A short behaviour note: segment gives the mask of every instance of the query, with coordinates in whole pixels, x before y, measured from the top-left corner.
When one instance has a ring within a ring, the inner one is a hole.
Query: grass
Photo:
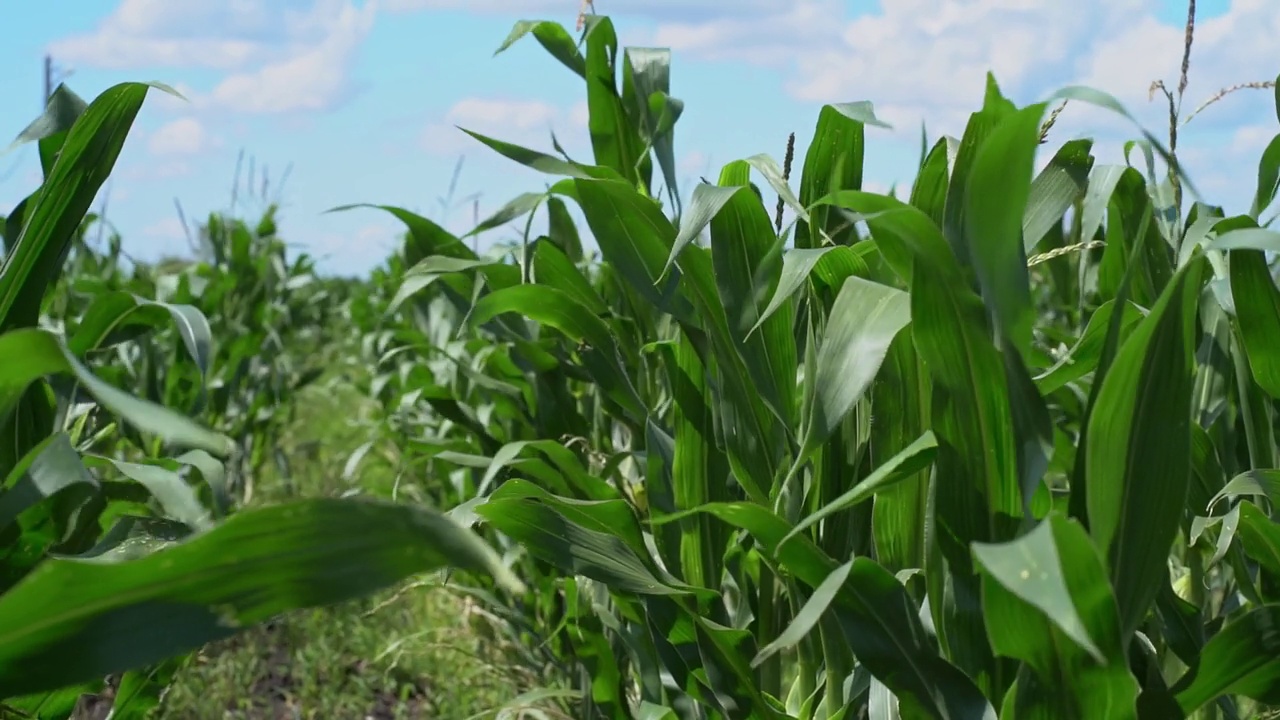
[[[466,600],[443,586],[416,581],[365,599],[326,608],[299,611],[225,641],[208,646],[193,657],[170,690],[160,717],[187,720],[267,720],[276,718],[406,720],[471,717],[501,707],[537,682],[515,654],[482,625],[487,621],[471,612]],[[254,506],[300,497],[337,496],[349,488],[340,478],[345,458],[361,441],[360,430],[350,424],[366,400],[342,384],[334,391],[314,385],[300,394],[298,418],[288,437],[293,462],[292,489],[275,476],[256,483]],[[394,479],[375,463],[368,463],[360,485],[374,494],[387,494]]]

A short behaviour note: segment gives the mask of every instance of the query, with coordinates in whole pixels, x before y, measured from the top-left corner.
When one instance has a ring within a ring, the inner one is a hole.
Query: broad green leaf
[[[50,95],[46,103],[44,112],[21,131],[11,144],[0,155],[6,154],[23,144],[39,141],[57,134],[68,132],[88,107],[87,103],[63,84],[59,84]]]
[[[769,299],[769,303],[751,329],[753,333],[788,300],[792,299],[803,284],[809,279],[809,275],[822,257],[833,250],[837,250],[836,245],[826,247],[797,247],[782,253],[782,273],[778,279],[778,286]]]
[[[648,180],[637,177],[637,172],[648,153],[641,150],[641,140],[637,128],[631,124],[617,86],[618,78],[616,62],[619,58],[617,36],[611,20],[606,17],[597,17],[586,36],[585,64],[588,113],[588,128],[596,163],[611,172],[614,177],[623,178],[634,187],[641,186],[648,188]],[[596,177],[607,177],[603,174]]]
[[[1180,521],[1190,479],[1190,406],[1194,367],[1194,325],[1203,261],[1198,259],[1180,269],[1148,315],[1121,346],[1096,395],[1087,431],[1086,495],[1090,533],[1106,557],[1121,615],[1122,637],[1127,639],[1145,616],[1166,572],[1167,555]]]
[[[730,340],[740,354],[756,393],[772,410],[786,428],[792,427],[795,410],[795,381],[797,369],[797,356],[789,303],[784,303],[782,313],[762,323],[759,334],[750,331],[757,324],[763,299],[775,291],[779,269],[773,251],[775,238],[766,209],[750,194],[743,191],[742,183],[748,180],[749,171],[745,163],[738,162],[725,166],[720,179],[721,185],[739,189],[710,221],[710,232],[713,272],[720,302],[726,316]]]
[[[534,252],[534,281],[540,284],[551,286],[570,295],[596,315],[603,315],[607,310],[605,303],[587,279],[559,246],[545,237],[537,242]]]
[[[208,319],[196,306],[188,304],[172,304],[148,300],[126,292],[112,292],[97,296],[87,310],[68,341],[68,347],[79,358],[87,352],[101,347],[115,337],[131,335],[126,327],[136,325],[156,327],[166,315],[174,322],[186,348],[203,375],[209,372],[212,355],[213,336]]]
[[[47,330],[21,329],[0,335],[0,416],[8,415],[16,405],[21,395],[31,383],[44,376],[58,374],[71,374],[106,408],[144,432],[152,433],[169,441],[205,450],[216,455],[228,455],[234,447],[230,438],[206,430],[179,413],[137,398],[106,383],[95,376],[74,357],[63,342]]]
[[[332,208],[325,212],[329,213],[368,208],[382,210],[394,216],[408,228],[417,250],[416,256],[407,254],[405,259],[411,266],[432,255],[441,255],[468,260],[478,260],[475,252],[457,237],[429,219],[395,206],[362,203],[345,205]]]
[[[759,154],[746,158],[745,162],[761,174],[782,200],[785,206],[791,209],[796,215],[796,219],[803,222],[808,222],[809,214],[792,191],[784,177],[785,172],[772,157],[766,154]]]
[[[1257,179],[1257,186],[1249,214],[1254,220],[1258,220],[1262,212],[1272,204],[1280,187],[1280,133],[1270,141],[1259,159]]]
[[[815,207],[818,200],[840,191],[862,189],[865,146],[865,124],[874,117],[869,102],[861,105],[847,105],[844,112],[839,106],[825,105],[820,111],[813,139],[805,155],[800,183],[798,203],[808,210],[809,220],[800,222],[796,229],[795,248],[816,248],[827,244],[826,237],[836,244],[851,245],[856,234],[853,224],[825,205]]]
[[[796,525],[778,544],[783,545],[794,536],[834,513],[850,508],[928,467],[933,461],[936,448],[936,440],[931,431],[927,432],[840,496],[834,499]]]
[[[1270,604],[1254,608],[1230,622],[1204,646],[1198,667],[1191,669],[1171,688],[1183,712],[1189,715],[1221,696],[1228,694],[1242,695],[1272,705],[1280,703],[1280,632],[1280,604]]]
[[[497,260],[460,258],[444,255],[433,255],[422,260],[405,272],[402,283],[387,305],[386,313],[395,313],[407,299],[424,290],[437,280],[446,276],[496,264]]]
[[[460,239],[470,238],[492,229],[500,227],[511,221],[524,216],[532,212],[548,198],[547,193],[522,193],[505,204],[466,233]]]
[[[804,640],[818,623],[844,585],[852,568],[852,560],[833,570],[822,583],[818,586],[782,634],[761,650],[752,660],[752,668],[757,667],[767,659],[780,651],[792,648]]]
[[[582,210],[604,258],[641,296],[659,309],[672,314],[678,319],[688,319],[692,311],[687,299],[678,293],[680,272],[664,275],[663,269],[670,254],[675,235],[670,223],[653,202],[637,194],[631,186],[621,182],[577,179],[574,184]]]
[[[68,559],[49,559],[0,598],[0,698],[33,693],[149,664],[234,634],[240,629],[289,610],[325,605],[357,597],[388,587],[410,575],[447,566],[491,574],[507,588],[520,589],[520,583],[501,564],[496,554],[472,535],[444,517],[426,509],[362,501],[312,499],[243,511],[212,529],[144,557],[117,562]]]
[[[486,136],[464,128],[459,128],[464,132],[503,156],[520,164],[545,174],[565,176],[573,178],[587,178],[620,179],[620,175],[612,168],[583,165]]]
[[[1120,641],[1118,612],[1102,558],[1082,526],[1054,511],[1033,530],[1012,542],[1000,544],[974,543],[973,552],[984,574],[983,601],[992,645],[998,654],[1026,661],[1036,675],[1021,674],[1005,703],[1005,714],[1014,717],[1056,717],[1086,720],[1096,717],[1135,719],[1139,685],[1130,670]]]
[[[1251,469],[1238,474],[1229,481],[1209,500],[1203,509],[1210,510],[1222,499],[1244,496],[1266,497],[1271,503],[1273,507],[1280,507],[1280,469]]]
[[[97,486],[97,480],[88,473],[66,434],[60,432],[49,436],[24,456],[10,472],[0,493],[0,531],[4,530],[27,509],[75,485]]]
[[[1112,95],[1091,87],[1078,85],[1064,87],[1051,95],[1045,102],[1051,102],[1058,99],[1066,99],[1091,104],[1122,116],[1130,121],[1141,133],[1147,142],[1171,168],[1174,168],[1180,179],[1194,196],[1199,194],[1190,179],[1184,172],[1181,164],[1177,163],[1168,149],[1149,131],[1142,127],[1135,117]]]
[[[984,300],[992,312],[1002,332],[1023,357],[1029,352],[1034,317],[1023,237],[1023,221],[1031,186],[1040,120],[1046,105],[1036,104],[1006,116],[984,140],[978,150],[966,179],[964,219],[964,230],[970,261],[975,269]]]
[[[1238,510],[1240,522],[1238,532],[1239,539],[1247,555],[1274,576],[1280,579],[1280,525],[1272,520],[1254,504],[1246,501],[1239,504],[1232,511]]]
[[[534,555],[554,565],[564,572],[591,578],[616,590],[644,595],[684,595],[689,591],[671,586],[656,577],[646,564],[623,540],[613,533],[590,529],[570,520],[550,506],[535,498],[518,498],[490,500],[474,508],[475,512],[496,529],[522,544]]]
[[[1065,143],[1031,184],[1026,209],[1022,221],[1023,245],[1025,253],[1031,253],[1054,225],[1060,222],[1068,209],[1087,192],[1090,172],[1095,161],[1090,151],[1094,142],[1089,139],[1079,139]]]
[[[1095,310],[1075,344],[1063,358],[1034,379],[1041,393],[1048,396],[1067,384],[1078,380],[1097,368],[1101,359],[1115,304],[1115,300],[1108,300]],[[1126,301],[1120,322],[1118,338],[1122,343],[1143,316],[1138,307]]]
[[[568,31],[559,23],[548,21],[520,20],[516,23],[507,37],[495,52],[495,56],[505,51],[526,35],[532,34],[548,53],[567,67],[581,77],[585,77],[585,61]]]
[[[845,281],[833,306],[819,350],[816,377],[805,388],[813,393],[799,460],[806,458],[834,432],[873,381],[893,339],[911,319],[908,293],[854,276]]]
[[[27,209],[22,233],[0,267],[0,331],[36,326],[42,301],[48,289],[58,279],[73,236],[114,165],[149,88],[144,83],[123,83],[106,90],[88,106],[75,122],[32,206]]]
[[[1280,295],[1262,250],[1239,249],[1229,252],[1230,284],[1240,333],[1254,381],[1273,398],[1280,398]]]
[[[997,544],[973,543],[974,555],[985,574],[1015,596],[1034,607],[1067,636],[1101,663],[1106,660],[1102,651],[1091,637],[1089,629],[1081,618],[1067,583],[1066,572],[1057,547],[1059,533],[1069,532],[1064,526],[1070,522],[1055,514],[1038,524],[1034,530],[1013,541]],[[996,639],[1008,636],[989,619],[988,625]],[[1071,534],[1072,541],[1089,543],[1087,536]],[[998,640],[996,650],[1003,652],[1001,644]],[[1102,574],[1100,578],[1105,584],[1107,578]],[[1072,567],[1072,572],[1082,572]],[[1009,653],[1016,657],[1021,654]]]
[[[920,716],[978,718],[982,720],[996,720],[994,710],[969,678],[939,655],[923,629],[917,607],[895,576],[867,557],[854,558],[848,577],[834,601],[845,639],[858,659],[909,708]],[[793,527],[767,508],[755,503],[714,503],[662,519],[666,523],[692,513],[707,512],[751,534],[766,553],[776,558],[780,566],[811,587],[817,589],[838,566],[803,534],[785,545],[780,544]]]
[[[202,506],[196,492],[178,472],[154,465],[135,463],[94,456],[88,456],[85,463],[89,467],[113,466],[117,471],[146,488],[148,492],[161,506],[164,516],[182,523],[195,530],[204,530],[212,525],[212,519],[208,510]]]
[[[694,189],[688,207],[680,217],[680,228],[662,271],[662,277],[666,275],[675,264],[683,248],[694,240],[711,224],[712,220],[729,201],[744,188],[740,186],[722,186],[699,183]]]
[[[520,285],[502,289],[487,295],[476,304],[468,321],[474,327],[482,324],[500,314],[509,312],[522,314],[530,319],[563,332],[574,341],[586,341],[592,348],[588,353],[598,354],[599,360],[597,364],[606,375],[601,381],[611,397],[639,419],[647,414],[643,404],[623,365],[615,337],[606,323],[571,296],[552,287],[537,285]]]

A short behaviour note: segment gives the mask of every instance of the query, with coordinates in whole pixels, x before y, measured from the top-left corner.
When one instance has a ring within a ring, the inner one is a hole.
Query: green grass
[[[435,583],[419,579],[371,598],[320,609],[299,611],[225,641],[208,646],[193,657],[169,691],[161,717],[185,720],[251,720],[283,717],[315,719],[368,718],[396,720],[427,718],[464,718],[494,710],[538,684],[538,679],[501,643],[462,597]],[[349,422],[365,408],[365,399],[341,384],[334,390],[313,386],[299,395],[298,419],[287,435],[293,467],[293,491],[274,475],[258,479],[252,506],[300,497],[336,496],[349,488],[340,478],[346,456],[363,440],[359,430]],[[358,482],[364,491],[386,495],[395,480],[389,470],[371,461],[364,465]]]

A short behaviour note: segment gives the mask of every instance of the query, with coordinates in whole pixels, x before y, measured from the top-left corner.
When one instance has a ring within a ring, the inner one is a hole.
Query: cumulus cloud
[[[377,0],[358,5],[349,0],[188,0],[180,4],[161,0],[122,0],[116,10],[91,32],[58,39],[48,49],[61,60],[83,66],[108,69],[173,68],[207,68],[227,73],[209,93],[187,89],[183,93],[199,107],[211,106],[250,113],[274,113],[327,110],[343,102],[352,92],[347,70],[355,53],[370,31],[377,11]]]
[[[550,134],[553,130],[561,143],[570,153],[583,146],[582,140],[587,126],[586,102],[580,102],[566,109],[540,100],[504,99],[471,97],[461,100],[450,107],[441,120],[428,124],[421,136],[423,147],[434,154],[455,154],[483,147],[476,140],[460,130],[461,128],[511,143],[539,149],[551,149]]]
[[[692,21],[776,11],[792,4],[791,0],[736,0],[729,2],[722,0],[597,0],[594,4],[597,12],[613,16],[638,16],[653,19],[667,20],[676,19]],[[540,14],[546,19],[563,19],[568,24],[574,23],[582,3],[572,0],[387,0],[386,6],[389,11],[404,12],[431,10],[464,10],[472,13],[514,15]]]
[[[276,113],[300,110],[313,111],[326,110],[345,99],[349,94],[350,88],[346,70],[355,52],[372,28],[375,6],[372,2],[360,9],[345,2],[335,16],[312,17],[320,31],[320,40],[313,46],[299,46],[291,56],[257,70],[230,75],[216,86],[210,95],[212,102],[250,113]]]
[[[941,131],[958,135],[969,113],[980,105],[988,71],[993,72],[1003,91],[1024,104],[1067,84],[1088,84],[1114,94],[1144,120],[1159,120],[1165,106],[1147,101],[1147,89],[1156,78],[1175,86],[1183,41],[1183,27],[1160,22],[1156,0],[1087,0],[1071,4],[1048,0],[897,0],[881,3],[879,11],[854,15],[847,4],[836,0],[795,0],[785,3],[763,3],[756,13],[741,12],[693,20],[662,21],[645,39],[652,44],[670,47],[680,56],[766,65],[789,71],[786,89],[799,100],[826,102],[866,99],[875,102],[879,114],[901,130],[914,132],[922,118]],[[1233,0],[1227,14],[1198,22],[1186,110],[1224,84],[1268,78],[1280,64],[1280,48],[1272,40],[1280,30],[1280,16],[1267,0]],[[1124,122],[1100,112],[1081,116],[1114,130],[1125,127]]]
[[[403,230],[389,224],[374,222],[359,227],[353,232],[325,232],[312,236],[307,244],[307,251],[313,255],[324,269],[342,275],[357,275],[365,273],[380,262],[394,249]]]
[[[1075,4],[1046,0],[892,0],[867,13],[839,0],[796,0],[762,7],[758,12],[663,20],[645,34],[642,42],[672,48],[677,59],[759,64],[781,73],[787,93],[797,100],[820,103],[871,100],[879,116],[893,125],[898,141],[916,138],[923,120],[932,139],[943,133],[960,136],[970,113],[980,107],[989,70],[1004,92],[1021,105],[1044,99],[1057,88],[1081,83],[1114,94],[1144,126],[1163,139],[1168,133],[1168,104],[1161,93],[1149,98],[1152,82],[1159,79],[1176,91],[1184,42],[1182,18],[1169,19],[1160,0],[1084,0]],[[1224,13],[1197,21],[1187,91],[1181,110],[1182,119],[1220,88],[1237,83],[1271,79],[1280,65],[1280,16],[1271,0],[1230,0]],[[1258,151],[1270,139],[1274,121],[1270,92],[1246,91],[1228,96],[1180,130],[1180,157],[1210,200],[1226,186],[1216,169],[1228,156],[1245,170],[1228,194],[1235,195],[1252,174]],[[1095,153],[1103,163],[1122,163],[1121,143],[1138,135],[1130,120],[1081,102],[1071,102],[1060,117],[1048,148],[1074,137],[1095,137]]]
[[[254,21],[260,13],[253,3],[196,0],[179,4],[162,0],[122,0],[116,10],[91,32],[70,36],[51,43],[48,50],[61,60],[84,66],[109,69],[129,69],[165,65],[227,69],[262,60],[267,47],[260,39],[253,37]]]
[[[148,150],[153,156],[186,156],[197,155],[213,145],[213,140],[204,125],[195,118],[187,117],[172,121],[162,126],[153,133],[148,140]]]
[[[148,238],[160,240],[186,240],[186,231],[180,220],[175,217],[167,217],[152,222],[142,228],[141,233]]]

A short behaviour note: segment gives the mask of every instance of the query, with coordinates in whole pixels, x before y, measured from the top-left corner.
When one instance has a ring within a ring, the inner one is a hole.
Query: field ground
[[[500,644],[478,632],[461,597],[447,589],[410,582],[406,586],[365,601],[293,614],[205,649],[192,660],[170,691],[162,717],[185,720],[365,720],[487,717],[531,686],[530,669],[523,667]],[[302,395],[292,447],[318,447],[314,453],[292,452],[294,495],[337,495],[346,489],[339,477],[347,456],[363,439],[349,422],[362,399],[351,390],[334,393],[315,385]],[[252,504],[266,503],[292,495],[283,483],[265,477],[256,484]],[[376,491],[390,488],[390,474],[368,462],[360,484]]]

